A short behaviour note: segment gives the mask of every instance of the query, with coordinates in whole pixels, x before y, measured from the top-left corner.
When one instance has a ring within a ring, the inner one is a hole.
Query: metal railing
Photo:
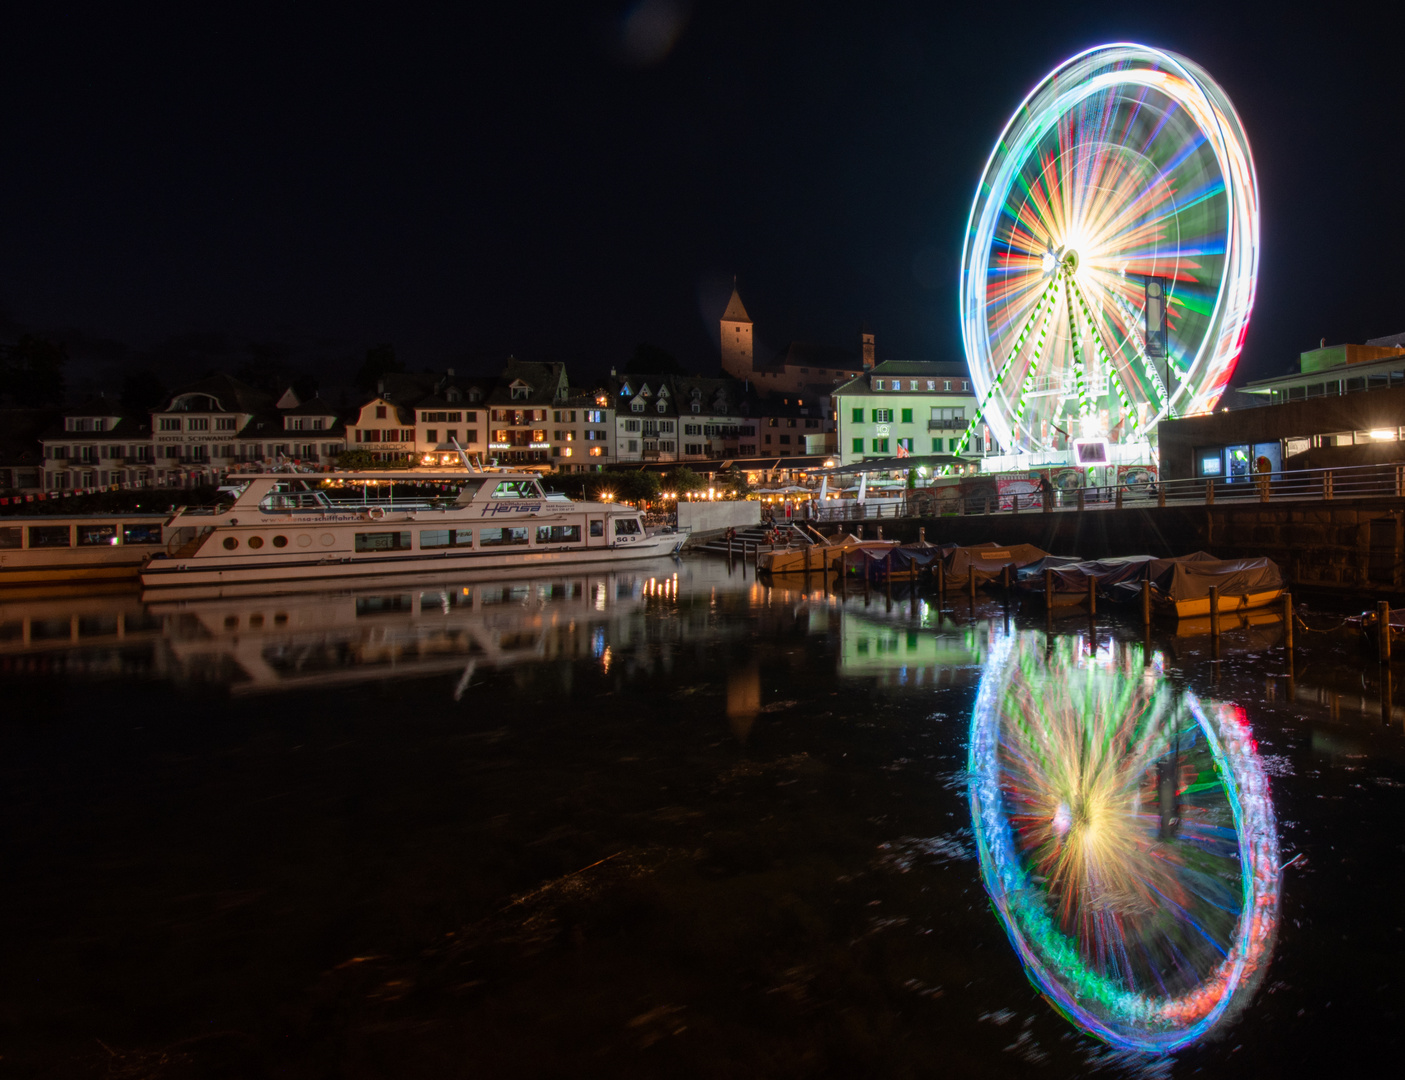
[[[1330,501],[1369,498],[1405,498],[1405,464],[1386,464],[1286,471],[1242,477],[1179,479],[1130,487],[1122,485],[1056,489],[1046,511],[1042,492],[962,493],[938,494],[933,508],[931,494],[872,503],[844,500],[817,507],[807,520],[834,522],[922,516],[973,516],[1000,513],[1073,512],[1111,509],[1224,504],[1269,504],[1288,501]]]

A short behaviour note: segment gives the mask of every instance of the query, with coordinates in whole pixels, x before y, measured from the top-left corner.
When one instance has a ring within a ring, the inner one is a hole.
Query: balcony
[[[935,431],[964,430],[968,425],[969,421],[965,419],[930,419],[927,423],[927,430]]]

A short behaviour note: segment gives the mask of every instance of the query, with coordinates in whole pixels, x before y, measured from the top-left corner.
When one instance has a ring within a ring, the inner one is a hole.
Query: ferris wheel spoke
[[[1022,329],[997,377],[986,394],[953,453],[959,457],[964,450],[991,399],[1001,388],[1004,380],[1046,304],[1054,287],[1054,282],[1050,281]]]
[[[1125,421],[1129,422],[1134,434],[1139,436],[1141,432],[1140,423],[1132,406],[1121,377],[1113,363],[1082,291],[1075,280],[1072,286],[1072,290],[1077,299],[1079,307],[1094,341],[1102,369],[1106,374],[1119,399]]]

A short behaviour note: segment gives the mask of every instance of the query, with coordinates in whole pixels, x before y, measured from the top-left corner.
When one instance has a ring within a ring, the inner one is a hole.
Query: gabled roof
[[[744,323],[752,323],[735,286],[725,310],[721,317],[721,321],[726,321]]]
[[[314,396],[307,401],[292,407],[281,410],[283,415],[293,415],[326,416],[335,417],[337,413],[336,409],[318,396]]]
[[[229,375],[220,373],[180,388],[167,398],[162,408],[154,412],[169,412],[174,402],[187,395],[202,394],[214,398],[220,407],[218,411],[231,412],[272,412],[274,404],[271,396]]]

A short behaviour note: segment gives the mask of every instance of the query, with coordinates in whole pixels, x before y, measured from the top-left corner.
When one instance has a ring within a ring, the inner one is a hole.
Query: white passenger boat
[[[150,557],[140,576],[146,589],[241,583],[305,582],[378,575],[469,570],[528,570],[547,565],[615,563],[676,553],[688,534],[646,531],[640,510],[623,504],[578,502],[544,492],[534,473],[488,469],[471,472],[404,471],[254,475],[228,508],[180,510],[167,524],[168,552]],[[448,484],[460,489],[454,499],[373,503],[334,501],[331,492],[367,484]]]

